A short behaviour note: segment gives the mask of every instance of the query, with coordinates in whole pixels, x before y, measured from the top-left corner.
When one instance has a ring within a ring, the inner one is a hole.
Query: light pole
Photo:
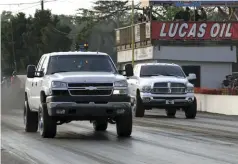
[[[132,0],[132,27],[131,25],[132,31],[131,29],[132,33],[132,65],[134,68],[134,48],[135,44],[134,29],[134,0]]]
[[[10,22],[11,28],[11,40],[12,46],[12,50],[14,61],[15,72],[16,70],[17,72],[17,66],[15,54],[14,40],[13,29],[13,25],[11,19],[8,19],[8,22]]]

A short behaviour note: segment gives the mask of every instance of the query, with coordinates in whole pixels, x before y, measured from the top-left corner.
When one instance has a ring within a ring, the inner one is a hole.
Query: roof
[[[238,1],[232,0],[222,0],[224,1],[218,0],[208,0],[204,1],[206,0],[201,1],[203,0],[197,1],[185,1],[169,0],[164,1],[166,0],[148,0],[146,1],[150,1],[146,3],[148,7],[148,5],[149,3],[153,5],[167,5],[165,4],[169,5],[182,6],[191,6],[189,7],[197,6],[195,7],[204,6],[229,6],[229,7],[233,6],[237,6],[238,5]],[[146,0],[142,0],[144,1]]]
[[[139,63],[141,64],[136,64],[141,66],[148,65],[155,65],[168,66],[179,66],[179,65],[172,63]]]
[[[67,52],[55,52],[44,54],[46,56],[52,56],[67,55],[108,55],[108,54],[101,52],[90,52],[86,51],[88,52],[78,51],[69,51]]]

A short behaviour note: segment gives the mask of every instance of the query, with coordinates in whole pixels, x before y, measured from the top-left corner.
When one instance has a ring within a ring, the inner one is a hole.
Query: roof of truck
[[[46,56],[51,56],[66,55],[108,55],[108,54],[101,52],[93,52],[85,51],[87,52],[81,51],[69,51],[67,52],[55,52],[44,54]]]
[[[158,65],[167,66],[165,65],[170,66],[179,66],[179,65],[172,63],[139,63],[141,64],[137,64],[141,66],[148,65]]]

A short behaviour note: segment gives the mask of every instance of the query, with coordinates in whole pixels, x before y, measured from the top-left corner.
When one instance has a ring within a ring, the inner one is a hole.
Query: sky
[[[95,0],[44,0],[45,2],[45,6],[44,4],[45,9],[50,9],[53,14],[58,14],[73,15],[77,13],[77,9],[80,8],[87,8],[87,9],[91,8],[92,5]],[[23,12],[27,14],[25,15],[32,15],[34,14],[36,9],[41,9],[41,7],[40,0],[0,0],[0,13],[4,10],[11,11],[14,13]],[[134,0],[135,5],[136,4],[142,1],[140,0]],[[29,3],[27,4],[20,4],[22,3]],[[5,4],[7,5],[2,5]]]
[[[45,0],[45,6],[44,4],[45,9],[49,9],[51,10],[53,14],[60,14],[73,15],[77,13],[76,9],[77,10],[79,8],[89,8],[92,6],[92,2],[95,0]],[[41,9],[40,0],[0,0],[0,13],[4,10],[12,11],[13,13],[22,12],[26,13],[28,15],[33,15],[36,9]],[[32,3],[32,4],[12,5],[1,5],[4,4],[19,4],[22,3]]]

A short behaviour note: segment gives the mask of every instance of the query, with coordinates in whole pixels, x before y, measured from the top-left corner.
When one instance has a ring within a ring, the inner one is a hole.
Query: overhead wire
[[[13,13],[17,13],[21,11],[35,7],[39,6],[41,4],[36,4],[38,5],[35,5],[23,8],[13,11]]]
[[[8,6],[17,5],[17,6],[22,5],[33,4],[40,3],[40,1],[36,1],[34,2],[27,2],[23,3],[25,2],[19,3],[14,3],[4,4],[0,4],[0,5],[4,5]]]
[[[11,6],[16,5],[16,6],[23,5],[36,4],[42,2],[39,0],[37,1],[31,2],[27,2],[15,3],[1,4],[0,5],[5,6],[3,5],[7,6]],[[45,4],[47,2],[58,1],[56,0],[47,0],[49,1],[45,1]]]
[[[31,6],[23,8],[16,10],[13,11],[13,13],[17,13],[17,12],[21,11],[35,7],[39,5],[41,5],[41,1],[36,2],[38,3],[34,2],[35,3],[31,2],[33,3],[26,3],[23,5],[36,4],[36,5]],[[47,0],[49,1],[45,1],[44,3],[53,2],[54,1],[58,1],[56,0]],[[21,4],[22,6],[22,3]],[[20,5],[19,4],[19,6],[20,6]]]

